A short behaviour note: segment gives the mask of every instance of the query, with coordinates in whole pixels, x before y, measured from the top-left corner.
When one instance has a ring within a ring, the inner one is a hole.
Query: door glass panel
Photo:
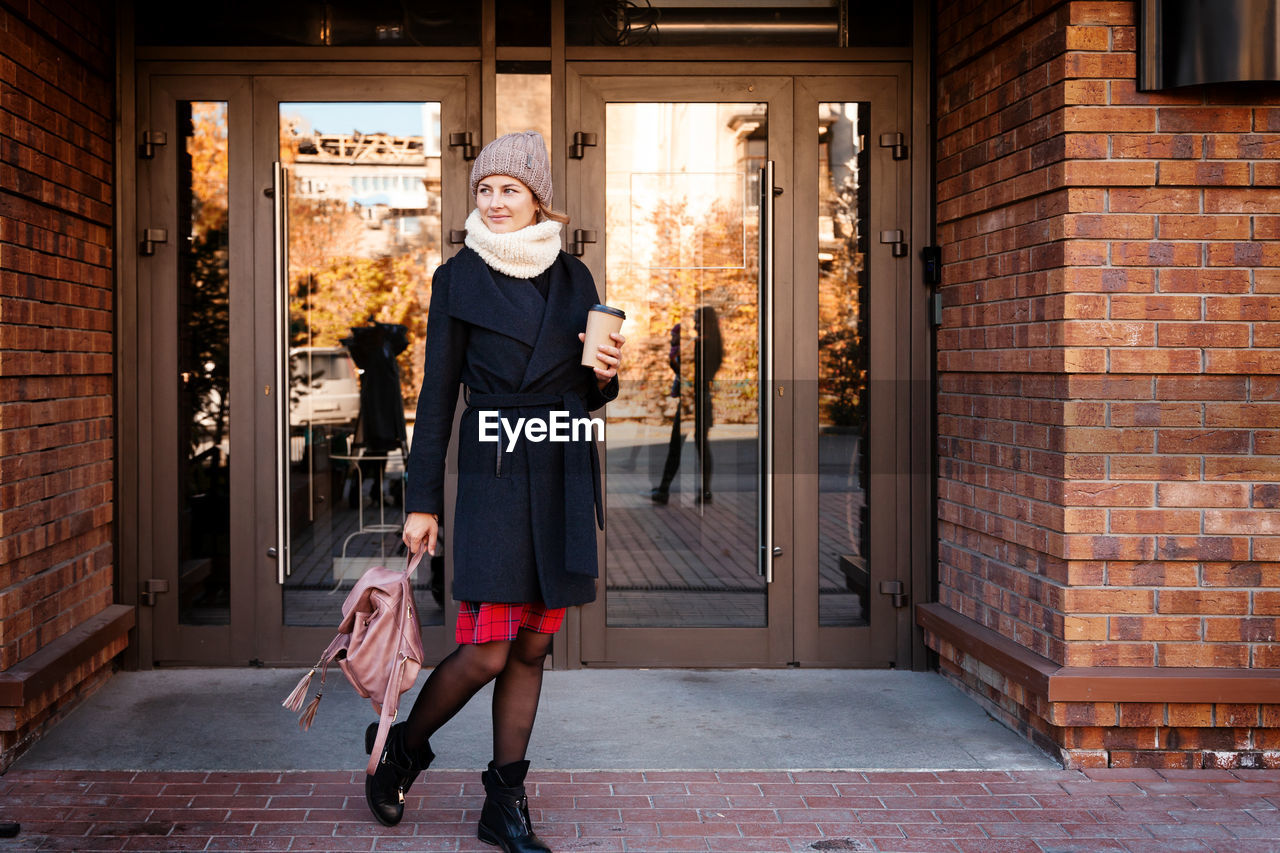
[[[340,600],[333,594],[352,585],[370,565],[400,565],[404,461],[412,426],[406,422],[421,383],[430,279],[441,260],[440,103],[294,103],[280,103],[280,158],[287,176],[288,323],[290,382],[288,452],[289,573],[282,598],[286,625],[331,625]],[[416,586],[433,594],[417,596],[423,625],[442,625],[443,557],[418,570]]]
[[[230,422],[228,121],[226,102],[180,101],[176,104],[178,148],[178,227],[183,231],[176,243],[178,271],[178,392],[179,620],[181,624],[228,625],[230,620]]]
[[[496,131],[497,136],[533,129],[541,133],[548,146],[548,153],[553,159],[556,153],[555,138],[551,131],[551,77],[549,73],[497,73],[496,78],[496,100],[497,104]]]
[[[757,172],[767,155],[767,109],[764,103],[612,103],[606,105],[606,293],[608,303],[627,311],[628,358],[623,361],[623,394],[609,407],[608,448],[607,623],[615,627],[760,627],[767,623],[767,587],[757,570],[758,414],[758,235]]]
[[[818,119],[818,236],[819,278],[817,351],[819,370],[818,406],[819,490],[819,623],[824,626],[861,626],[869,624],[870,596],[868,502],[868,405],[870,258],[868,250],[870,187],[866,141],[870,138],[869,103],[820,103]]]

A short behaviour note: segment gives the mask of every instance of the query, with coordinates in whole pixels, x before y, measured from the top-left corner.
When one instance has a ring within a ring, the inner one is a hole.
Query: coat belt
[[[604,530],[604,517],[599,457],[595,442],[591,439],[565,442],[564,455],[564,503],[566,507],[585,507],[589,500],[594,510],[595,522],[600,529]],[[499,418],[503,409],[537,408],[549,409],[563,408],[572,419],[589,417],[580,393],[570,392],[562,395],[531,392],[498,394],[473,392],[469,387],[464,387],[464,399],[469,409],[499,410]],[[582,528],[566,510],[565,523],[566,554],[573,547],[595,547],[595,537],[588,527],[584,538]],[[536,465],[530,460],[530,498],[535,524],[538,513],[537,508],[544,496],[537,490],[534,482]],[[590,477],[589,486],[586,477]]]

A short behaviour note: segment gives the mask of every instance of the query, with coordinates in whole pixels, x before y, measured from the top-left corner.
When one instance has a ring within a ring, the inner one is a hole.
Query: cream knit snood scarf
[[[510,233],[495,233],[489,230],[477,209],[473,209],[465,224],[467,232],[464,244],[473,250],[493,269],[517,279],[531,279],[549,268],[555,260],[560,250],[561,223],[549,219]]]

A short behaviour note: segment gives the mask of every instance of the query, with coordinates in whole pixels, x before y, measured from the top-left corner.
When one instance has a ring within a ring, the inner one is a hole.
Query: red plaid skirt
[[[460,602],[456,634],[456,641],[460,644],[479,644],[496,641],[510,641],[515,639],[519,629],[524,628],[540,633],[553,634],[562,626],[566,612],[566,608],[548,608],[540,602],[530,603],[492,603]]]

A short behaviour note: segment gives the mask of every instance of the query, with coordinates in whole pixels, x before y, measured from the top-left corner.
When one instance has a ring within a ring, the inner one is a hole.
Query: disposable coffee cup
[[[585,335],[583,354],[581,362],[583,366],[606,369],[610,366],[597,359],[597,348],[601,345],[614,345],[609,335],[619,332],[625,319],[625,312],[616,308],[596,303],[589,309]]]

